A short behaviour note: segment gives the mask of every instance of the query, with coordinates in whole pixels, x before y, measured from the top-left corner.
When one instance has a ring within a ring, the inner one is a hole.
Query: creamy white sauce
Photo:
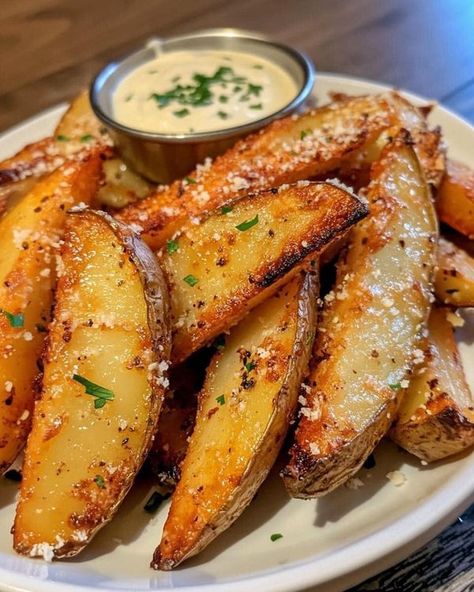
[[[134,70],[118,84],[113,96],[113,110],[115,119],[126,126],[140,130],[167,134],[196,133],[225,129],[254,121],[276,112],[288,104],[296,95],[298,91],[296,83],[284,69],[270,61],[247,53],[215,50],[209,51],[200,50],[164,53]]]

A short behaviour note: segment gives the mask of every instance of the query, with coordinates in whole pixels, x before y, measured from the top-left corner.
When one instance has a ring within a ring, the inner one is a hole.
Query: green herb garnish
[[[227,103],[229,99],[227,96],[223,95],[219,96],[219,102],[222,103]]]
[[[126,96],[128,97],[125,98],[125,102],[129,102],[133,97],[133,93],[130,94]]]
[[[225,205],[221,207],[221,214],[227,214],[233,211],[233,207],[229,205]]]
[[[257,213],[257,215],[253,218],[245,221],[234,227],[240,231],[246,231],[258,223],[259,218]]]
[[[196,180],[188,176],[187,177],[186,175],[185,180],[188,184],[196,184],[197,182]]]
[[[177,111],[174,111],[173,114],[177,117],[182,118],[190,114],[190,113],[189,109],[185,108],[182,109]]]
[[[283,536],[281,533],[275,533],[270,536],[271,541],[273,542],[284,537]]]
[[[223,111],[218,111],[217,114],[221,119],[227,119],[229,117],[228,113],[227,113]]]
[[[171,254],[179,250],[179,245],[177,241],[171,239],[167,241],[166,247],[168,255],[169,254]]]
[[[396,391],[397,390],[401,389],[401,383],[393,383],[388,385],[391,389]]]
[[[247,362],[246,364],[245,362],[245,367],[248,372],[251,372],[256,366],[257,365],[253,362]]]
[[[77,374],[73,374],[73,380],[74,380],[84,386],[86,394],[90,395],[96,398],[94,402],[94,407],[97,409],[104,407],[107,401],[114,400],[114,395],[113,391],[104,387],[98,385],[92,382],[86,378],[81,376]]]
[[[69,141],[70,139],[69,137],[61,134],[59,135],[57,135],[56,138],[59,141]]]
[[[190,274],[183,278],[183,279],[189,286],[194,287],[198,282],[198,280],[194,275]]]
[[[258,104],[250,105],[249,108],[255,110],[261,110],[263,108],[262,103],[260,103]]]
[[[102,475],[96,475],[94,479],[95,484],[96,482],[97,487],[101,489],[105,489],[105,481]]]
[[[154,491],[149,498],[144,506],[144,510],[148,513],[155,513],[158,509],[163,501],[169,498],[171,494],[170,493],[162,494],[158,491]]]
[[[225,404],[225,395],[223,394],[217,397],[216,398],[216,402],[221,406]]]
[[[94,136],[90,134],[86,134],[82,136],[81,135],[80,141],[83,142],[88,142],[94,139]]]
[[[22,328],[24,325],[24,314],[22,313],[14,314],[3,309],[0,309],[0,313],[4,313],[3,314],[7,319],[9,323],[12,328]]]
[[[300,139],[303,140],[304,140],[304,138],[312,133],[312,130],[308,129],[306,130],[302,130],[300,134]]]
[[[260,85],[256,85],[249,83],[248,82],[247,90],[247,94],[250,96],[259,96],[261,91],[263,87]]]

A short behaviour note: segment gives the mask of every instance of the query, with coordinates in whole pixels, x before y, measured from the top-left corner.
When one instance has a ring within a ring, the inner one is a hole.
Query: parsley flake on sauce
[[[96,384],[84,377],[77,374],[73,374],[73,380],[74,380],[84,386],[86,394],[90,395],[95,397],[94,404],[94,408],[97,409],[104,407],[107,402],[115,399],[114,394],[111,390]]]
[[[273,542],[284,537],[283,536],[281,533],[275,533],[270,536],[271,541]]]
[[[258,223],[259,219],[258,214],[255,214],[257,215],[253,218],[245,221],[236,226],[235,228],[240,231],[246,231],[251,228]]]

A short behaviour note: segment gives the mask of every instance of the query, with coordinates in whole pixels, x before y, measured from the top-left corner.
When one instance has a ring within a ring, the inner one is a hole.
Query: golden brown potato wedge
[[[37,361],[41,351],[53,299],[52,290],[55,282],[56,258],[63,233],[67,210],[72,206],[81,202],[90,203],[98,188],[101,170],[101,161],[99,155],[95,154],[84,161],[68,163],[36,184],[26,196],[0,220],[0,368],[0,391],[2,395],[0,402],[0,473],[7,469],[23,446],[30,428],[34,397],[33,382],[37,372]]]
[[[143,237],[154,249],[161,245],[189,218],[217,208],[235,197],[315,176],[336,168],[345,155],[370,143],[386,128],[395,121],[386,100],[380,96],[354,98],[314,110],[299,117],[291,116],[275,122],[259,133],[248,137],[240,141],[222,156],[199,167],[182,181],[177,182],[138,203],[125,208],[119,215],[120,219],[143,229]]]
[[[242,318],[248,310],[262,301],[312,258],[319,257],[323,250],[345,233],[348,228],[367,214],[367,207],[358,198],[337,186],[326,183],[310,183],[306,182],[245,197],[213,213],[200,223],[196,220],[188,222],[176,236],[158,254],[170,290],[173,333],[172,363],[176,363],[184,359]]]
[[[446,174],[440,187],[437,199],[436,206],[440,220],[471,239],[474,239],[474,171],[466,165],[452,160],[448,160]]]
[[[428,187],[407,133],[402,133],[384,149],[380,160],[374,165],[372,181],[368,193],[371,215],[351,231],[349,248],[338,264],[337,289],[326,297],[326,304],[316,344],[312,371],[309,377],[306,401],[301,411],[289,462],[282,474],[287,488],[292,496],[304,498],[323,495],[340,485],[356,472],[388,429],[396,411],[404,383],[417,358],[419,342],[430,310],[431,284],[437,238],[437,223]]]
[[[104,171],[104,182],[99,191],[97,197],[98,203],[110,210],[118,210],[148,195],[152,191],[153,185],[137,174],[117,156],[113,156],[104,161],[103,167]]]
[[[470,256],[467,252],[445,239],[440,237],[438,245],[438,263],[435,278],[435,292],[438,299],[445,304],[450,304],[460,307],[469,307],[474,306],[474,257]]]
[[[100,120],[95,116],[90,103],[88,90],[83,90],[80,94],[73,99],[68,109],[62,116],[55,129],[54,136],[70,139],[88,141],[96,140],[101,142],[110,143],[107,132]]]
[[[201,550],[236,520],[250,502],[272,466],[284,441],[285,435],[295,410],[301,381],[307,369],[316,324],[317,280],[314,275],[305,274],[296,277],[275,295],[264,302],[234,329],[227,338],[223,351],[217,353],[209,366],[206,380],[200,395],[196,424],[182,468],[181,478],[173,495],[170,509],[159,548],[155,552],[152,567],[169,570]]]
[[[474,401],[465,378],[451,323],[449,321],[450,309],[434,307],[430,316],[428,342],[425,352],[425,359],[418,372],[414,374],[400,406],[397,419],[390,433],[391,438],[400,446],[418,457],[429,462],[439,460],[460,452],[474,445]]]
[[[413,141],[413,146],[423,170],[427,181],[437,190],[445,173],[446,167],[446,149],[444,145],[440,128],[436,128],[432,130],[428,128],[425,108],[415,106],[397,92],[392,91],[383,95],[393,111],[396,123],[391,127],[383,131],[375,141],[350,155],[343,160],[336,174],[356,187],[364,187],[370,180],[370,167],[379,157],[389,137],[394,137],[402,129],[409,131]]]
[[[41,398],[36,404],[32,428],[26,451],[21,490],[14,526],[14,545],[17,552],[33,557],[53,558],[76,555],[112,516],[130,487],[150,447],[167,381],[165,374],[170,347],[166,289],[160,270],[152,253],[128,228],[116,222],[105,213],[86,210],[70,215],[62,253],[62,274],[58,281],[55,310],[44,358],[44,372]]]
[[[3,214],[13,208],[23,197],[29,193],[33,187],[38,181],[40,177],[28,177],[22,180],[10,182],[4,184],[0,184],[0,219],[3,215]]]

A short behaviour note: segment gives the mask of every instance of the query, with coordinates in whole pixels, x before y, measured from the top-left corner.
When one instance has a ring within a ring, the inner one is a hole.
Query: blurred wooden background
[[[107,61],[130,50],[152,35],[170,35],[205,27],[232,26],[259,30],[306,50],[311,56],[320,70],[342,73],[383,81],[441,101],[474,121],[474,0],[182,0],[174,2],[167,0],[0,0],[0,130],[63,100],[71,98]]]
[[[319,70],[346,74],[381,81],[436,99],[474,123],[474,0],[98,0],[0,0],[0,131],[50,106],[70,98],[81,88],[87,86],[92,76],[108,61],[138,46],[151,35],[166,36],[206,27],[231,26],[258,30],[305,50],[314,60]],[[357,588],[358,592],[373,590],[413,592],[465,592],[474,590],[473,507],[464,517],[429,545],[402,563]]]

